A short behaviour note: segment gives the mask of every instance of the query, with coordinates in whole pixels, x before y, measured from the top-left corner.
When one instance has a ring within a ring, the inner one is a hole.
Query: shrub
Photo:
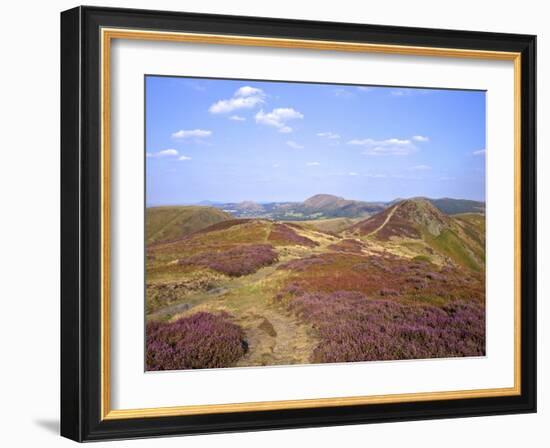
[[[379,292],[383,289],[392,289],[400,292],[402,298],[414,300],[420,294],[438,296],[447,300],[476,300],[483,304],[485,296],[484,275],[468,272],[459,267],[440,268],[430,263],[411,263],[410,260],[374,255],[367,256],[348,252],[330,252],[299,260],[293,260],[281,265],[279,269],[286,269],[290,272],[286,283],[293,282],[299,284],[303,292],[314,293],[330,293],[340,291],[358,291],[372,298],[380,297]]]
[[[280,265],[277,269],[284,269],[299,272],[303,271],[307,269],[312,266],[319,265],[324,265],[325,261],[321,258],[316,256],[309,256],[311,257],[304,258],[294,259]]]
[[[427,279],[432,280],[444,280],[444,277],[441,275],[435,272],[427,272],[425,275]]]
[[[172,370],[228,367],[234,365],[246,352],[245,334],[242,329],[230,321],[228,313],[215,314],[200,312],[188,317],[184,317],[174,322],[160,322],[154,321],[147,324],[146,331],[146,370]]]
[[[204,270],[199,270],[181,276],[177,281],[148,282],[146,286],[146,313],[148,314],[163,308],[185,300],[188,295],[200,291],[208,291],[217,287],[223,276],[215,272]]]
[[[268,240],[275,244],[284,245],[300,245],[308,247],[313,247],[318,246],[318,243],[306,237],[302,236],[298,234],[291,228],[285,224],[274,223],[268,238]]]
[[[208,233],[213,231],[217,231],[224,230],[237,226],[248,223],[254,221],[251,219],[235,219],[231,220],[227,220],[216,223],[209,226],[194,233],[194,235]]]
[[[300,318],[313,325],[319,335],[321,341],[314,351],[312,361],[321,363],[449,357],[474,356],[485,355],[485,318],[484,307],[476,303],[455,301],[441,308],[429,305],[409,305],[386,299],[372,300],[358,292],[340,291],[332,293],[303,294],[289,301],[289,306]]]
[[[359,241],[350,239],[345,239],[337,243],[329,245],[328,249],[339,251],[357,253],[362,253],[363,244]]]
[[[270,265],[277,261],[278,257],[272,246],[268,244],[259,244],[255,245],[243,245],[234,247],[224,251],[214,252],[203,252],[178,261],[178,265],[185,266],[191,265],[207,267],[214,270],[230,276],[238,276],[247,275],[255,272],[262,267]]]
[[[384,288],[379,291],[379,295],[383,297],[386,296],[399,296],[400,294],[400,292],[394,289],[386,288]]]

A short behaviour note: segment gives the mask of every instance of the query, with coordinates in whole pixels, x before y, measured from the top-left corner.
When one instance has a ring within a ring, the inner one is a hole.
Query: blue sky
[[[190,204],[205,200],[227,202],[250,200],[260,202],[283,201],[301,201],[317,193],[332,194],[350,199],[383,201],[414,196],[445,197],[485,200],[485,92],[451,90],[254,81],[146,76],[146,205]]]

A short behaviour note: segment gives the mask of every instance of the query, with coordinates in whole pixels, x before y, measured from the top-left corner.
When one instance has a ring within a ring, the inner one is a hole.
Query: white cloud
[[[472,153],[473,155],[477,156],[481,156],[486,154],[486,149],[479,149],[481,150],[477,150]]]
[[[244,86],[240,88],[234,93],[235,98],[236,97],[243,97],[258,96],[262,96],[265,94],[264,93],[261,89],[248,86]]]
[[[318,162],[308,162],[307,161],[306,166],[318,166],[321,164]]]
[[[457,179],[454,177],[443,176],[439,178],[441,179],[439,180],[446,181],[452,181]]]
[[[333,133],[329,131],[327,132],[323,132],[317,133],[317,136],[324,138],[331,139],[340,139],[340,135],[336,133]]]
[[[357,90],[364,92],[368,92],[374,89],[371,88],[373,87],[360,86],[359,87],[358,85]]]
[[[428,89],[416,88],[398,88],[390,91],[390,96],[401,97],[407,96],[420,95],[426,94],[430,91]]]
[[[348,144],[353,145],[362,146],[366,148],[363,154],[370,155],[408,155],[415,152],[417,149],[410,139],[404,139],[392,138],[384,140],[376,140],[367,138],[365,139],[354,139],[347,142]]]
[[[292,128],[286,125],[286,121],[297,119],[303,119],[303,114],[292,108],[276,108],[270,112],[266,113],[261,109],[255,116],[256,123],[274,127],[278,129],[282,133],[287,133],[292,132]]]
[[[178,155],[178,151],[175,149],[165,149],[153,154],[152,153],[152,157],[165,157],[176,156]]]
[[[412,137],[412,140],[419,142],[428,142],[429,140],[429,138],[425,136],[420,135],[416,135]]]
[[[179,161],[187,161],[192,159],[192,158],[188,156],[183,155],[178,158]]]
[[[240,109],[251,109],[263,103],[264,102],[265,93],[260,89],[248,86],[243,86],[235,92],[232,98],[220,100],[211,105],[208,111],[213,114],[222,114],[231,112]]]
[[[230,120],[237,121],[245,121],[246,119],[247,118],[237,115],[233,115],[229,117]]]
[[[304,147],[305,146],[301,145],[294,141],[290,141],[290,140],[286,142],[288,146],[289,146],[294,149],[303,149]]]
[[[146,157],[149,158],[153,157],[153,154],[149,152],[146,152]]]
[[[342,88],[337,88],[333,90],[335,97],[346,98],[350,98],[354,96],[349,90]]]
[[[259,97],[239,97],[237,98],[233,98],[226,100],[221,100],[217,102],[210,106],[209,111],[214,114],[219,114],[228,113],[238,109],[249,109],[253,108],[261,103],[263,103],[263,99]]]
[[[354,172],[349,172],[348,175],[351,176],[358,176],[358,173]]]
[[[182,139],[189,138],[204,138],[209,137],[212,135],[212,131],[208,130],[196,129],[192,130],[180,130],[172,134],[173,139],[174,138]]]
[[[408,169],[412,171],[424,171],[431,170],[431,166],[427,165],[417,165],[409,168]]]

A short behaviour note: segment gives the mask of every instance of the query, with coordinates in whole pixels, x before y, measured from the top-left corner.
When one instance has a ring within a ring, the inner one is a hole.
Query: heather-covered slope
[[[445,215],[441,212],[427,200],[423,199],[411,199],[404,200],[367,219],[356,224],[349,230],[355,230],[362,236],[371,236],[381,240],[388,240],[392,237],[404,237],[421,239],[423,232],[436,236],[440,235],[443,230],[452,226],[451,218]]]
[[[400,201],[380,213],[360,222],[349,228],[349,232],[363,238],[399,244],[410,249],[414,247],[415,241],[420,255],[430,258],[429,252],[435,250],[440,256],[449,257],[455,262],[471,269],[478,270],[482,269],[484,265],[484,216],[474,214],[450,216],[443,213],[428,200],[421,198]]]
[[[147,360],[150,369],[167,369],[275,365],[466,356],[478,356],[485,354],[485,219],[483,214],[467,213],[450,216],[443,213],[427,199],[402,200],[373,216],[359,221],[346,218],[293,222],[251,218],[222,220],[176,239],[147,245],[146,280]],[[332,203],[330,197],[316,197],[314,206],[325,207]],[[204,352],[204,344],[211,344],[211,351]]]

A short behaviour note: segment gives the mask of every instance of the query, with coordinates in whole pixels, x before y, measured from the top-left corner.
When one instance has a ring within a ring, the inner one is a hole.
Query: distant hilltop
[[[274,203],[261,205],[250,201],[234,204],[223,204],[231,210],[223,210],[210,206],[148,207],[146,217],[147,246],[199,239],[210,244],[214,241],[222,241],[233,246],[238,241],[244,241],[248,244],[264,244],[268,235],[268,241],[308,247],[316,247],[316,239],[322,234],[324,238],[335,239],[328,248],[337,251],[360,251],[366,241],[376,242],[376,246],[388,244],[402,256],[418,257],[435,261],[439,264],[445,264],[449,258],[455,263],[478,272],[484,267],[485,221],[483,203],[446,198],[437,200],[422,198],[405,199],[382,204],[348,200],[327,194],[314,196],[301,203]],[[330,217],[331,214],[342,213],[342,210],[364,213],[362,217]],[[453,212],[459,209],[460,213],[446,213],[439,208],[444,207]],[[251,216],[260,212],[265,216]],[[284,216],[274,220],[273,216]],[[373,208],[378,211],[369,213]]]
[[[267,219],[296,221],[326,219],[331,218],[365,218],[373,215],[405,199],[401,198],[390,201],[364,201],[348,199],[330,194],[317,194],[301,202],[273,202],[261,203],[248,200],[236,203],[227,203],[205,200],[195,205],[213,207],[224,211],[238,218],[263,218]],[[429,202],[443,213],[450,215],[465,213],[485,213],[485,202],[464,199],[419,197],[410,199],[421,199]]]

